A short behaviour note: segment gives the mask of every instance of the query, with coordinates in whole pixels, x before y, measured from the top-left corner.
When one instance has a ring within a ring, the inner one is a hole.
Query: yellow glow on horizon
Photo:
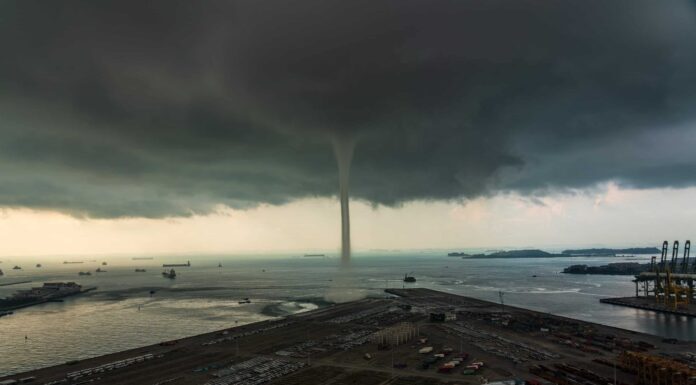
[[[464,202],[411,202],[399,207],[374,207],[362,201],[351,201],[352,234],[354,250],[489,247],[516,247],[556,245],[650,245],[662,239],[688,239],[691,227],[689,219],[696,216],[696,210],[691,203],[696,195],[696,188],[679,189],[626,190],[610,184],[594,193],[582,193],[553,196],[532,200],[515,195],[503,195]],[[140,218],[104,219],[81,219],[57,212],[22,209],[5,209],[0,212],[0,258],[15,256],[53,256],[60,259],[70,255],[120,255],[183,254],[299,253],[318,250],[338,252],[340,245],[339,203],[332,199],[307,199],[280,206],[263,205],[249,210],[236,210],[221,206],[214,214],[177,218],[150,219]]]

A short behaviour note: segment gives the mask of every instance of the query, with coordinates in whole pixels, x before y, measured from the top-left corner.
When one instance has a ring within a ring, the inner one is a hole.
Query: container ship
[[[161,265],[165,268],[168,267],[189,267],[191,266],[190,261],[186,261],[188,262],[185,264],[165,264]]]
[[[4,311],[7,310],[16,309],[46,302],[55,301],[65,297],[86,292],[90,290],[83,290],[82,286],[74,282],[54,282],[50,283],[44,283],[42,287],[35,287],[28,290],[21,290],[9,297],[0,300],[0,310]]]

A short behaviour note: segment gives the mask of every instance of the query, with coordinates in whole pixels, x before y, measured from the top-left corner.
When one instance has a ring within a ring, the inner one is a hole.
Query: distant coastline
[[[469,259],[475,259],[498,258],[546,258],[563,257],[567,257],[570,255],[548,253],[542,250],[536,249],[530,249],[526,250],[518,250],[502,251],[496,252],[489,254],[476,254],[468,256],[462,258]]]
[[[561,253],[551,253],[537,249],[514,250],[504,251],[499,251],[488,254],[478,253],[480,254],[469,254],[462,252],[451,252],[447,254],[450,257],[461,257],[465,259],[507,258],[545,258],[598,256],[609,256],[613,257],[621,255],[638,254],[636,255],[651,254],[660,254],[660,250],[654,247],[645,247],[643,248],[627,248],[617,249],[603,248],[581,249],[571,249],[565,250]]]
[[[601,248],[579,249],[571,249],[562,251],[562,254],[565,254],[575,256],[613,256],[629,254],[636,254],[640,255],[647,254],[660,254],[661,252],[658,248],[654,247],[643,247],[641,248],[625,248],[621,249]]]
[[[612,263],[605,265],[598,266],[578,265],[573,265],[566,268],[561,273],[569,274],[592,275],[637,275],[643,272],[650,271],[651,263],[644,263],[630,262],[628,263]]]

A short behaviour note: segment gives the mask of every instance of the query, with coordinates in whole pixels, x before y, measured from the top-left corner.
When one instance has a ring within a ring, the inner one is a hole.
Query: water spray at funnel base
[[[350,264],[351,254],[350,220],[349,207],[349,192],[350,170],[355,144],[354,139],[349,137],[337,137],[333,139],[334,151],[336,156],[339,174],[339,193],[341,212],[341,266],[332,286],[328,291],[326,295],[327,300],[333,302],[346,302],[360,299],[365,297],[364,291],[355,287],[355,281],[352,276]]]

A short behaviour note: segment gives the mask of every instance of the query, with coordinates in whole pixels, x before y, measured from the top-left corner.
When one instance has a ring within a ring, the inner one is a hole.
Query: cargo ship
[[[59,301],[61,298],[86,292],[95,288],[85,289],[80,285],[74,282],[51,282],[45,283],[40,287],[36,287],[26,290],[21,290],[9,297],[0,299],[0,311],[6,311],[30,306],[42,303],[54,301]]]
[[[191,266],[190,261],[186,261],[188,262],[185,264],[163,264],[163,267],[189,267]]]

